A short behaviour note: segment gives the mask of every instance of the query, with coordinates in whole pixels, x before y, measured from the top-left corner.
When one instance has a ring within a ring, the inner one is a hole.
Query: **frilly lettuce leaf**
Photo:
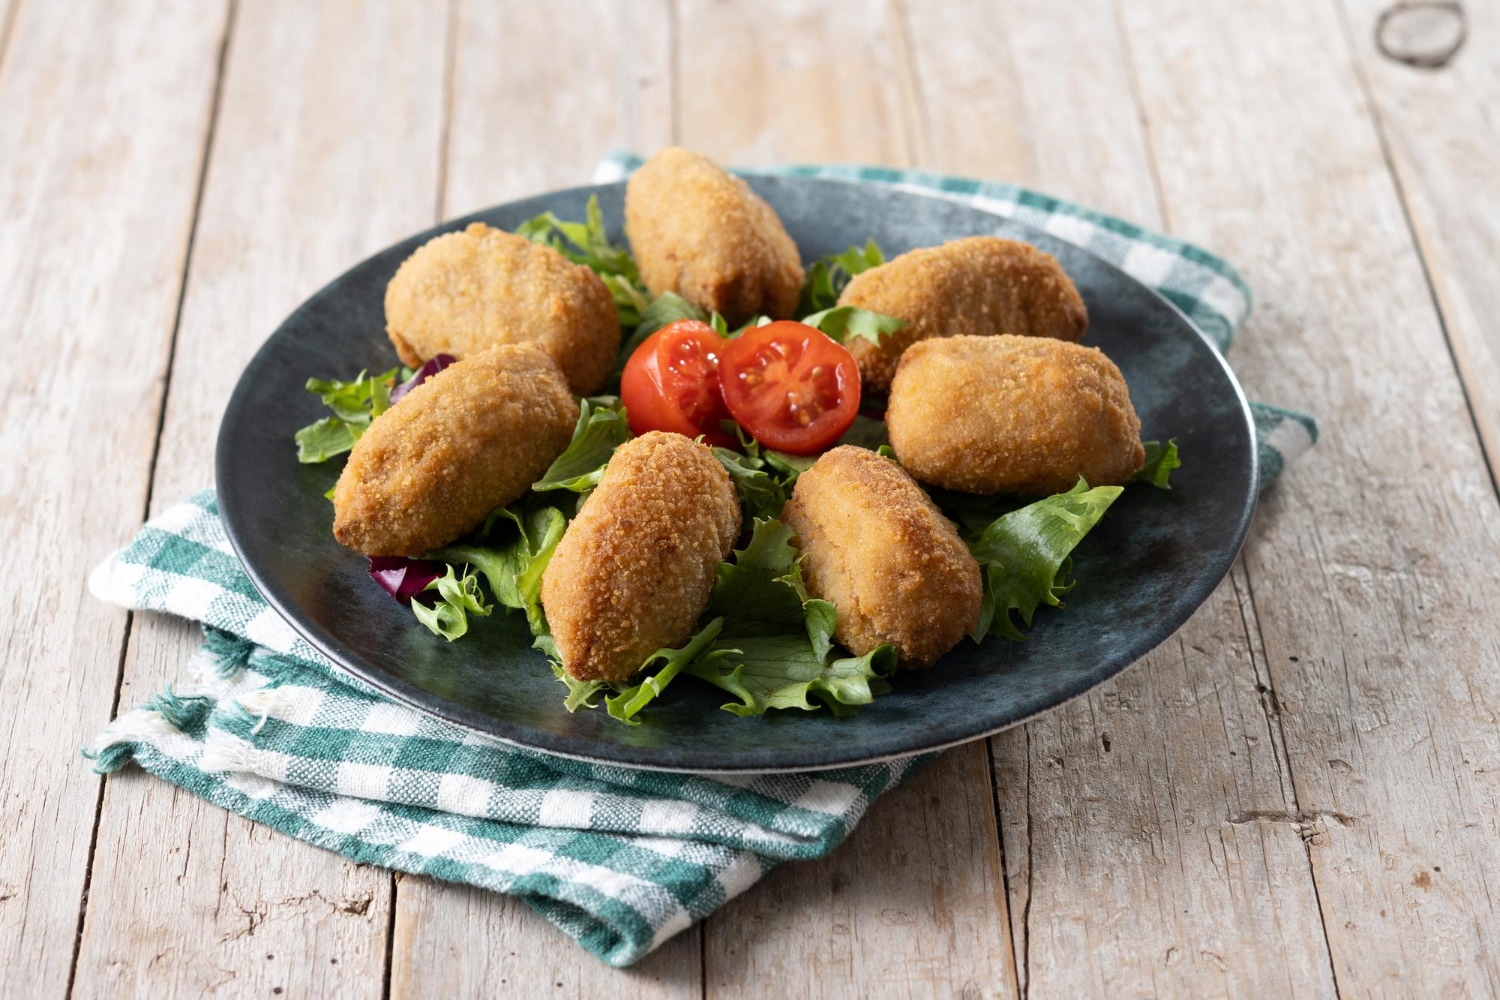
[[[806,272],[797,315],[803,316],[833,307],[847,282],[853,276],[885,262],[884,254],[872,239],[867,241],[864,247],[852,246],[842,253],[831,255],[813,263]]]
[[[788,644],[781,647],[788,655],[783,660],[738,658],[731,654],[713,663],[695,662],[687,668],[693,675],[716,685],[738,699],[720,707],[740,717],[765,714],[769,709],[799,709],[812,711],[826,705],[837,718],[854,715],[857,706],[870,703],[875,696],[891,690],[886,678],[894,672],[897,658],[893,646],[882,645],[863,657],[844,657],[825,664],[796,652]],[[768,644],[764,650],[771,654],[778,647]]]
[[[763,449],[760,454],[767,466],[781,476],[784,487],[789,490],[801,473],[812,467],[819,455],[794,455],[770,449]]]
[[[758,455],[746,454],[714,445],[711,451],[730,475],[741,501],[745,515],[752,519],[779,517],[788,497],[781,478],[766,470],[767,462]]]
[[[580,708],[598,708],[597,698],[600,693],[611,689],[611,685],[601,680],[581,681],[568,674],[561,664],[555,645],[550,642],[550,636],[546,637],[548,643],[543,644],[543,637],[538,636],[533,648],[540,648],[549,656],[549,664],[556,678],[564,684],[568,692],[564,700],[564,706],[570,713],[575,712]]]
[[[454,565],[448,565],[445,574],[429,583],[423,593],[437,592],[438,599],[429,605],[419,597],[412,600],[411,607],[418,620],[430,630],[451,642],[467,634],[469,614],[482,617],[491,614],[492,606],[484,603],[476,575],[471,569],[459,577]]]
[[[534,634],[545,630],[545,620],[540,604],[541,577],[566,528],[566,518],[558,508],[547,506],[523,512],[512,508],[502,508],[491,516],[492,524],[504,523],[514,527],[498,544],[450,546],[429,554],[430,558],[472,566],[483,574],[496,601],[505,607],[524,611]]]
[[[970,636],[978,643],[992,630],[1013,640],[1025,639],[1010,616],[1015,612],[1028,627],[1039,604],[1061,606],[1061,595],[1070,590],[1070,553],[1096,524],[1123,490],[1120,486],[1089,487],[1081,478],[1074,488],[1004,514],[989,525],[968,545],[983,571],[984,591],[979,622]]]
[[[391,389],[400,369],[393,369],[382,374],[371,375],[363,371],[352,381],[308,379],[305,386],[307,391],[317,396],[334,414],[302,428],[295,434],[299,463],[316,464],[350,450],[373,419],[389,409]]]
[[[663,692],[672,679],[687,666],[694,663],[711,664],[723,658],[727,653],[709,648],[721,631],[723,618],[715,618],[709,622],[683,646],[677,649],[659,649],[646,658],[641,670],[648,670],[660,663],[660,669],[633,685],[617,686],[615,695],[605,698],[606,708],[610,716],[632,725],[641,724],[635,717],[641,710]]]
[[[842,344],[852,337],[861,337],[878,345],[882,338],[906,326],[905,320],[852,306],[836,306],[806,316],[801,322],[818,329],[836,342]]]
[[[612,717],[638,725],[637,715],[683,671],[714,685],[734,696],[723,708],[737,715],[760,715],[773,708],[815,710],[824,705],[841,717],[890,689],[885,679],[895,670],[896,658],[893,648],[883,645],[865,656],[831,659],[836,613],[831,603],[807,598],[790,529],[775,519],[757,519],[749,544],[717,567],[717,577],[704,626],[681,648],[657,650],[642,663],[642,670],[655,670],[629,685],[576,681],[563,670],[550,636],[538,636],[536,644],[552,658],[554,672],[567,687],[566,708],[594,707],[598,694],[611,690],[604,703]]]
[[[581,223],[564,221],[551,212],[545,212],[518,225],[514,233],[535,243],[552,247],[570,260],[588,267],[599,275],[611,292],[622,328],[628,329],[638,325],[647,306],[647,296],[635,263],[628,249],[609,241],[597,196],[591,196],[586,207],[586,221]]]
[[[1175,439],[1170,439],[1164,448],[1158,441],[1144,441],[1145,459],[1143,466],[1133,477],[1135,481],[1142,481],[1162,489],[1171,489],[1169,481],[1171,472],[1182,465]]]
[[[583,494],[597,485],[614,450],[632,437],[624,406],[614,397],[584,398],[571,443],[532,487],[535,492],[563,489]]]
[[[892,648],[883,645],[866,656],[829,660],[836,614],[832,603],[807,599],[796,550],[789,544],[795,533],[776,519],[756,519],[749,544],[719,566],[708,613],[724,617],[724,625],[711,649],[722,657],[701,657],[685,666],[688,672],[725,690],[737,699],[722,707],[737,715],[759,715],[772,708],[816,709],[824,703],[837,715],[846,715],[890,688],[884,679],[894,671],[896,657]]]

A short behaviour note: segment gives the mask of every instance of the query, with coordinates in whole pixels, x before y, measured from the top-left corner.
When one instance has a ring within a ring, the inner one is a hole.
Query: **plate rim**
[[[502,735],[462,717],[489,719],[503,728],[516,728],[490,715],[453,703],[372,665],[355,668],[362,658],[340,645],[335,635],[326,637],[303,623],[301,607],[246,559],[233,502],[227,503],[217,486],[232,478],[228,441],[233,420],[246,404],[253,373],[264,363],[279,333],[318,297],[367,262],[405,244],[417,245],[436,236],[461,229],[502,209],[624,187],[625,180],[556,189],[500,203],[443,222],[379,248],[339,273],[297,305],[264,340],[242,371],[229,398],[216,435],[214,470],[221,522],[235,557],[261,598],[297,634],[331,662],[334,668],[405,706],[486,740],[530,752],[589,764],[670,773],[718,775],[804,773],[878,764],[942,751],[1000,733],[1055,711],[1124,673],[1181,630],[1230,573],[1243,548],[1258,505],[1259,458],[1253,416],[1245,392],[1219,346],[1173,302],[1156,289],[1086,248],[1052,235],[1030,224],[968,201],[955,193],[901,188],[903,194],[954,204],[993,218],[1021,231],[1035,245],[1033,238],[1063,242],[1146,291],[1169,310],[1207,347],[1233,392],[1250,441],[1248,493],[1221,566],[1196,579],[1202,590],[1177,626],[1104,677],[1087,681],[1045,709],[961,737],[922,747],[829,761],[775,766],[718,767],[663,764],[639,759],[614,759],[542,745],[552,735],[536,729],[540,743]],[[850,179],[753,174],[745,178],[752,186],[762,182],[865,188],[870,184]],[[417,700],[421,696],[452,708],[441,712]],[[650,750],[620,747],[627,752],[650,756]]]

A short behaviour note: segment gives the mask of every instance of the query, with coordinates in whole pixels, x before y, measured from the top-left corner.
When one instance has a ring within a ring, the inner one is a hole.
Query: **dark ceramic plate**
[[[296,429],[322,415],[320,403],[301,388],[309,376],[336,377],[397,364],[383,328],[383,291],[400,262],[428,238],[478,220],[508,230],[544,209],[581,220],[588,195],[597,193],[614,239],[620,239],[623,184],[574,189],[501,206],[412,237],[361,263],[309,299],[284,322],[247,367],[227,407],[217,446],[218,498],[229,537],[259,591],[303,635],[337,664],[401,701],[453,723],[549,753],[655,769],[706,771],[760,771],[826,768],[933,750],[990,734],[1060,705],[1120,672],[1178,629],[1227,573],[1244,539],[1256,501],[1256,453],[1248,409],[1236,381],[1207,339],[1166,300],[1095,256],[1044,234],[943,198],[833,181],[786,178],[750,182],[779,213],[807,260],[874,238],[888,255],[973,234],[996,234],[1027,241],[1055,254],[1077,284],[1090,312],[1086,344],[1100,346],[1123,369],[1147,439],[1177,437],[1185,462],[1168,493],[1141,484],[1128,489],[1075,554],[1076,586],[1063,609],[1041,609],[1025,643],[992,637],[979,647],[966,639],[931,671],[899,674],[892,691],[848,719],[791,710],[745,720],[717,709],[724,699],[719,691],[685,676],[631,728],[598,711],[566,712],[561,689],[518,614],[476,620],[467,638],[449,645],[430,633],[366,578],[364,559],[334,542],[327,491],[340,463],[299,466],[291,439]]]

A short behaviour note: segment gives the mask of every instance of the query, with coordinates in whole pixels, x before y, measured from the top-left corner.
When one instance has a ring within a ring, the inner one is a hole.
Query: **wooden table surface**
[[[1417,70],[1378,55],[1371,30],[1386,0],[878,0],[863,2],[269,0],[0,0],[0,324],[16,351],[0,373],[6,613],[0,623],[0,997],[627,997],[1483,996],[1500,993],[1500,516],[1494,472],[1500,441],[1500,4],[1470,2],[1470,43],[1445,69]],[[1257,292],[1257,310],[1232,356],[1250,396],[1315,412],[1323,440],[1267,494],[1235,571],[1181,633],[1115,681],[1023,728],[954,750],[876,806],[848,843],[822,862],[788,865],[629,972],[608,970],[512,899],[352,864],[222,811],[134,769],[101,780],[76,753],[114,714],[185,674],[198,630],[162,616],[126,614],[87,595],[86,572],[151,514],[209,483],[217,420],[240,369],[285,313],[349,264],[438,219],[583,180],[611,146],[650,150],[672,141],[736,164],[844,160],[929,168],[1028,184],[1195,240],[1237,263]]]

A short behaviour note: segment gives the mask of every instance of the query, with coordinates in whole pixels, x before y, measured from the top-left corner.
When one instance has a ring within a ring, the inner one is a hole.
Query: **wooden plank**
[[[1040,0],[993,4],[976,1],[901,0],[907,47],[915,76],[923,134],[919,164],[950,173],[1025,184],[1148,224],[1158,221],[1159,209],[1139,112],[1130,88],[1127,60],[1109,4],[1103,0],[1061,5]]]
[[[540,5],[460,2],[451,93],[452,112],[443,215],[459,215],[515,197],[587,182],[597,161],[614,146],[649,150],[671,142],[671,34],[669,6],[657,0],[617,4],[603,0],[573,0],[569,3]],[[679,936],[627,973],[613,970],[574,945],[522,903],[508,897],[423,878],[401,878],[396,899],[390,994],[394,998],[473,996],[592,996],[698,997],[701,993],[701,935],[697,928]]]
[[[731,165],[847,160],[900,166],[911,163],[918,134],[910,85],[898,39],[899,24],[886,0],[825,4],[788,0],[748,7],[709,0],[685,0],[678,9],[679,94],[681,143]]]
[[[1469,43],[1453,61],[1439,71],[1417,70],[1377,54],[1372,27],[1386,3],[1369,0],[1342,0],[1346,29],[1364,82],[1372,98],[1388,156],[1398,178],[1402,197],[1418,242],[1492,470],[1500,468],[1500,328],[1493,320],[1500,311],[1500,283],[1494,279],[1494,261],[1500,257],[1500,125],[1493,112],[1493,95],[1500,93],[1500,55],[1489,41],[1500,32],[1500,9],[1492,4],[1468,4]],[[1446,15],[1429,10],[1428,19]]]
[[[1245,556],[1280,710],[1299,810],[1314,822],[1310,847],[1338,985],[1344,995],[1488,995],[1500,990],[1500,931],[1491,884],[1500,866],[1500,769],[1496,765],[1495,705],[1500,705],[1500,513],[1400,203],[1331,4],[1273,0],[1253,5],[1155,0],[1128,5],[1124,13],[1173,228],[1236,259],[1260,294],[1260,309],[1235,357],[1251,394],[1305,407],[1325,418],[1318,449],[1265,497]]]
[[[370,252],[430,223],[437,184],[447,25],[419,0],[389,0],[360,5],[282,1],[241,5],[235,22],[178,337],[152,500],[156,512],[211,482],[214,438],[224,403],[245,362],[275,326],[302,298]],[[137,772],[124,772],[108,781],[75,987],[79,997],[249,995],[378,997],[382,992],[391,904],[391,876],[259,827]],[[131,639],[121,704],[132,705],[188,672],[187,662],[198,641],[195,627],[157,616],[139,616]]]
[[[104,2],[73,5],[30,3],[17,10],[0,72],[0,311],[10,349],[0,375],[0,439],[6,458],[0,471],[0,502],[6,528],[0,568],[13,583],[0,630],[5,665],[0,679],[0,993],[7,997],[61,997],[67,988],[101,783],[76,754],[109,719],[128,616],[89,597],[84,580],[95,562],[134,531],[144,506],[166,365],[218,68],[225,4],[192,2],[121,5]]]
[[[7,53],[16,15],[18,13],[20,0],[0,0],[0,67],[2,67]]]
[[[1050,995],[1329,995],[1333,987],[1301,830],[1287,818],[1295,812],[1273,721],[1261,695],[1263,671],[1252,652],[1255,623],[1244,589],[1227,581],[1179,634],[1127,673],[1085,697],[993,741],[1012,919],[1024,989]],[[1019,4],[912,3],[907,20],[935,167],[1022,182],[1148,224],[1161,223],[1151,164],[1132,87],[1129,60],[1108,1],[1064,5],[1028,0]]]
[[[706,984],[710,997],[759,996],[771,982],[797,996],[935,995],[1013,996],[1015,979],[999,872],[998,844],[985,748],[976,743],[948,753],[905,789],[877,803],[850,842],[819,863],[786,866],[705,922]],[[767,7],[691,2],[678,10],[683,143],[732,163],[842,160],[907,165],[919,133],[894,10],[884,3],[837,4],[779,3]]]
[[[1024,914],[1025,933],[1016,931],[1028,989],[1041,995],[1332,996],[1335,992],[1303,838],[1317,829],[1298,815],[1283,774],[1276,720],[1269,717],[1234,583],[1227,583],[1173,639],[1123,675],[1080,700],[1030,723],[1021,737],[996,739],[996,761],[1013,913]]]
[[[696,929],[677,936],[643,961],[625,971],[610,968],[569,941],[520,900],[471,887],[403,876],[398,879],[397,911],[392,942],[393,962],[389,995],[393,998],[512,997],[524,1000],[540,996],[575,998],[622,996],[638,998],[694,998],[701,995],[700,935]]]
[[[948,751],[905,784],[881,799],[847,841],[826,859],[784,865],[708,920],[705,977],[710,997],[761,997],[770,989],[796,998],[895,997],[1008,997],[1017,995],[1009,940],[988,762],[981,742]]]
[[[587,182],[600,159],[613,148],[633,148],[649,152],[672,141],[670,4],[665,0],[572,0],[548,4],[502,3],[460,0],[448,149],[449,167],[442,215],[450,218],[515,198]]]

